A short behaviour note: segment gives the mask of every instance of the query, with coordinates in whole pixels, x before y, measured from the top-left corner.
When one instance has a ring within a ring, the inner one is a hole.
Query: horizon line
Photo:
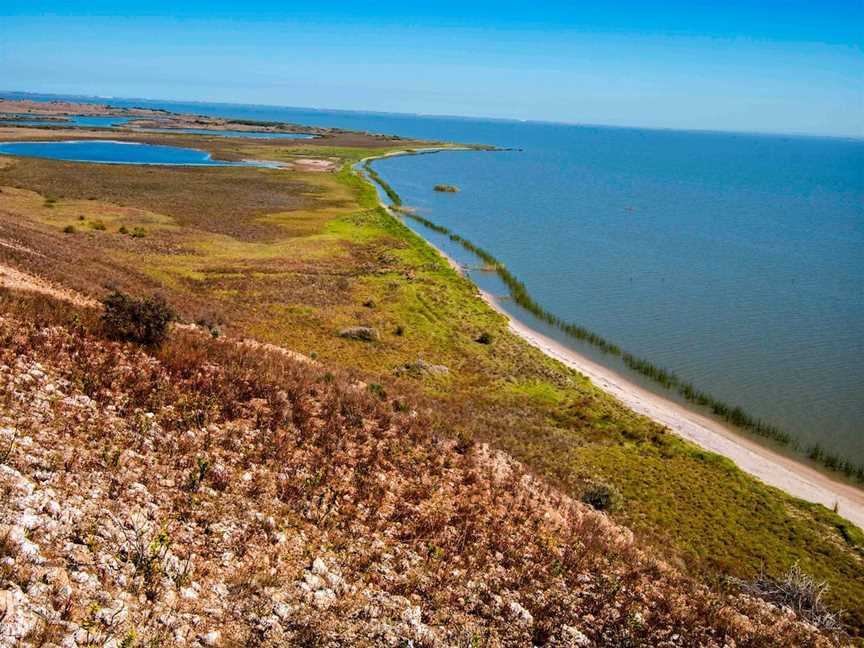
[[[138,97],[111,96],[91,94],[37,92],[18,90],[0,90],[0,96],[12,94],[63,98],[67,97],[108,102],[112,100],[139,101],[184,104],[209,104],[244,107],[254,107],[362,114],[423,118],[433,118],[549,125],[658,131],[664,131],[715,134],[802,137],[864,141],[864,132],[857,134],[827,134],[798,131],[740,130],[729,130],[713,128],[678,128],[674,127],[614,124],[606,124],[602,123],[504,117],[462,115],[446,113],[423,113],[365,109],[332,108],[232,101],[193,100]]]

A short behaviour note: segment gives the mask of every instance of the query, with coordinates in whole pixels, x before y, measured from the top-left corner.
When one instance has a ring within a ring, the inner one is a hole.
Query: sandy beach
[[[586,376],[599,388],[612,395],[629,408],[666,426],[675,433],[705,449],[727,457],[736,463],[738,467],[769,485],[780,489],[796,497],[832,508],[836,505],[838,513],[860,527],[864,527],[864,492],[849,484],[841,483],[810,467],[773,451],[736,433],[719,422],[645,389],[611,370],[577,353],[510,316],[492,295],[480,291],[485,301],[508,318],[511,331],[548,355]]]
[[[676,434],[707,450],[729,458],[741,469],[765,483],[798,498],[834,509],[841,515],[858,526],[864,528],[864,492],[852,485],[834,480],[822,472],[752,441],[720,422],[691,410],[644,388],[611,370],[587,358],[516,319],[503,309],[494,296],[481,290],[480,295],[489,305],[508,319],[510,330],[547,355],[574,369],[587,377],[598,387],[614,397],[631,409],[664,425]],[[444,252],[432,245],[460,274],[465,270]],[[381,205],[396,218],[400,217],[382,200]]]

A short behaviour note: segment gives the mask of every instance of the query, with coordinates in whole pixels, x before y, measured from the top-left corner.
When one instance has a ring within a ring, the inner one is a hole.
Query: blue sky
[[[864,1],[662,2],[449,2],[314,2],[137,1],[3,0],[0,7],[0,90],[68,93],[533,119],[602,124],[864,136]]]

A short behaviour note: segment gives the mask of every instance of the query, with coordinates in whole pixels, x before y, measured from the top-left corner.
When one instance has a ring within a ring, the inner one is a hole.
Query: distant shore
[[[742,470],[766,483],[802,500],[823,505],[833,510],[859,527],[864,528],[864,492],[853,485],[840,482],[813,468],[747,438],[717,420],[701,414],[636,384],[618,373],[595,362],[538,331],[506,312],[494,296],[481,290],[480,295],[485,302],[508,319],[510,330],[546,355],[559,361],[589,378],[595,386],[613,396],[630,409],[662,424],[679,436],[705,449],[730,459]],[[463,273],[464,269],[443,251],[427,240],[458,272]],[[379,197],[380,204],[395,217],[399,216]],[[376,157],[363,159],[363,163]]]

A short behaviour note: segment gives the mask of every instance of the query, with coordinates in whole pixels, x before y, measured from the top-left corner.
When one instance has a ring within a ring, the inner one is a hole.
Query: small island
[[[460,191],[458,187],[452,185],[444,184],[437,184],[433,187],[436,192],[451,193],[456,193]]]

